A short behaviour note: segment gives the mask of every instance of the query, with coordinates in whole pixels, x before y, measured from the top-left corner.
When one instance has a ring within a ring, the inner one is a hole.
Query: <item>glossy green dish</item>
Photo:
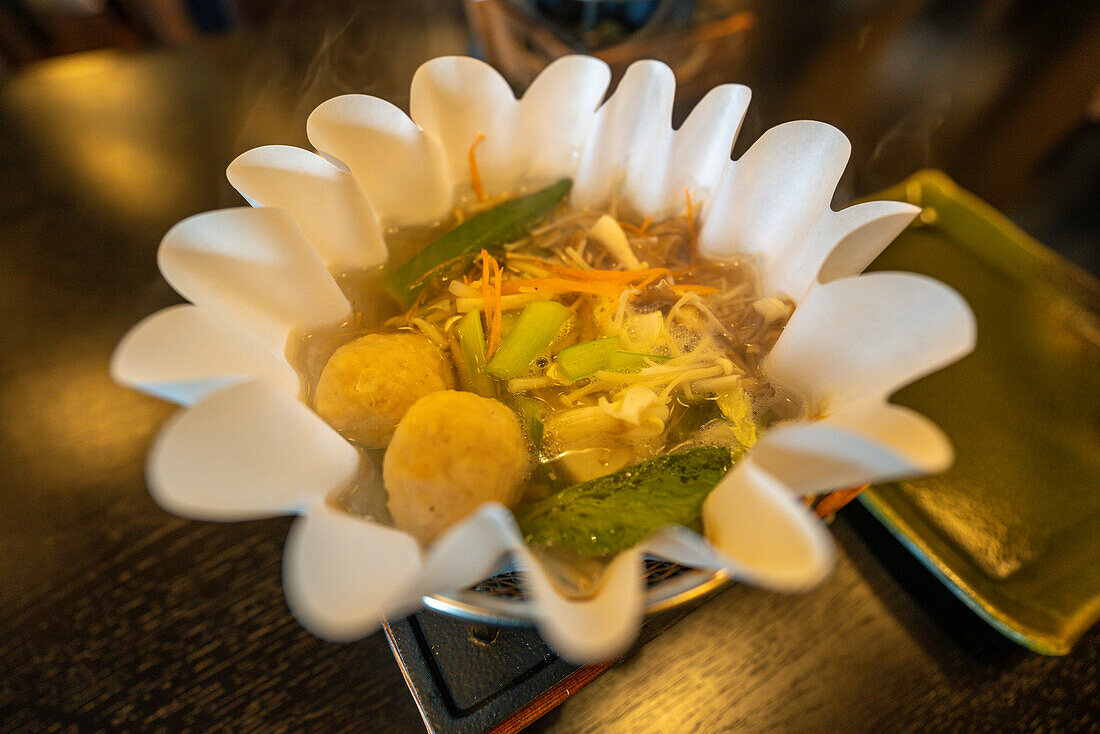
[[[972,306],[978,322],[977,350],[967,358],[900,391],[892,400],[927,414],[950,435],[957,453],[956,465],[943,475],[873,487],[862,495],[863,503],[970,607],[1009,637],[1039,653],[1064,654],[1100,615],[1100,282],[1030,238],[992,208],[960,188],[940,172],[924,170],[876,198],[908,201],[924,208],[923,213],[873,265],[871,269],[912,271],[930,275],[956,288]]]

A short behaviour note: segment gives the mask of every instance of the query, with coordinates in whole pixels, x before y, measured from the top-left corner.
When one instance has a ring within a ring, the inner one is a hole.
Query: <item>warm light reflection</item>
[[[125,53],[115,50],[104,50],[99,52],[76,54],[58,57],[42,62],[36,72],[49,75],[53,80],[65,82],[75,82],[84,80],[92,76],[108,74],[122,65],[126,57]],[[65,89],[64,94],[75,90]]]
[[[86,136],[76,143],[77,147],[73,161],[90,191],[112,210],[136,216],[144,215],[169,214],[175,210],[171,197],[166,197],[165,192],[171,190],[174,173],[159,151],[136,143],[130,136],[114,135],[109,133]]]
[[[113,384],[107,370],[109,355],[104,346],[115,342],[111,335],[82,334],[62,340],[31,369],[23,370],[0,387],[0,411],[9,415],[0,426],[19,461],[8,468],[9,473],[31,473],[24,483],[66,486],[76,489],[103,482],[132,477],[134,462],[142,462],[149,438],[171,410],[171,406]]]
[[[121,52],[107,51],[70,56],[42,65],[32,74],[14,79],[10,87],[12,104],[22,123],[49,154],[48,164],[58,166],[60,175],[68,178],[70,183],[102,211],[128,218],[170,218],[180,209],[179,198],[185,192],[185,161],[179,160],[180,154],[162,144],[166,133],[171,141],[177,121],[174,110],[188,101],[171,99],[181,91],[165,87],[156,63],[132,64]],[[50,83],[42,84],[42,76],[48,77]]]
[[[156,93],[156,80],[147,65],[135,65],[127,62],[127,56],[120,51],[108,50],[64,56],[49,60],[36,67],[33,73],[12,79],[10,89],[16,100],[33,90],[33,99],[26,99],[25,112],[32,115],[37,111],[69,107],[75,111],[100,111],[123,112],[138,103],[142,94]]]

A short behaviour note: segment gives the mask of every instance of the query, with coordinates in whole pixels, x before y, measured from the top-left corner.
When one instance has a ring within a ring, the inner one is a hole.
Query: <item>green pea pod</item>
[[[474,216],[449,231],[423,249],[408,262],[387,274],[384,280],[384,289],[404,307],[409,307],[426,286],[462,264],[471,262],[481,250],[500,251],[505,244],[523,238],[534,225],[548,215],[571,189],[571,179],[564,179],[539,191],[507,201]]]
[[[517,517],[527,544],[550,548],[565,548],[586,557],[604,557],[629,549],[657,530],[670,525],[698,526],[704,499],[734,464],[736,457],[727,449],[719,447],[699,447],[655,458],[623,469],[618,472],[567,488],[522,510]]]

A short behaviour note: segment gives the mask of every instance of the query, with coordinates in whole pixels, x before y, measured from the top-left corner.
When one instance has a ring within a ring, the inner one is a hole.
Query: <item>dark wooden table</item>
[[[240,203],[224,181],[224,166],[237,152],[262,143],[304,143],[304,116],[318,99],[343,90],[332,80],[288,87],[278,64],[256,64],[257,39],[233,38],[181,50],[139,54],[97,53],[50,62],[8,80],[0,93],[0,468],[0,731],[209,730],[415,732],[422,722],[382,635],[344,646],[322,642],[303,631],[287,613],[280,586],[280,561],[287,520],[215,525],[177,519],[154,507],[144,488],[143,461],[151,436],[174,408],[111,384],[106,370],[117,340],[141,317],[179,300],[156,273],[154,248],[169,225],[194,212]],[[1083,731],[1100,729],[1100,630],[1093,630],[1063,659],[1038,656],[1013,645],[981,624],[860,508],[846,509],[834,528],[842,552],[836,574],[815,592],[790,598],[738,586],[722,592],[535,724],[533,730],[566,732],[861,731]],[[402,45],[368,44],[369,90],[402,103],[415,64],[438,53],[464,50],[453,17]]]

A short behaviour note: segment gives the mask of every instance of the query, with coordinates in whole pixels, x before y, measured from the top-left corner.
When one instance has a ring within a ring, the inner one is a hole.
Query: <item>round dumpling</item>
[[[397,425],[411,405],[426,394],[453,387],[453,374],[449,363],[441,351],[424,335],[412,333],[366,334],[337,349],[327,363],[319,379],[314,396],[314,408],[321,417],[348,438],[368,448],[382,448],[389,442]]]
[[[419,399],[408,411],[397,428],[383,460],[383,480],[389,495],[388,507],[396,525],[427,544],[447,527],[463,518],[484,502],[495,501],[512,508],[518,504],[529,467],[528,447],[516,415],[501,402],[471,393],[447,390],[430,394]]]

